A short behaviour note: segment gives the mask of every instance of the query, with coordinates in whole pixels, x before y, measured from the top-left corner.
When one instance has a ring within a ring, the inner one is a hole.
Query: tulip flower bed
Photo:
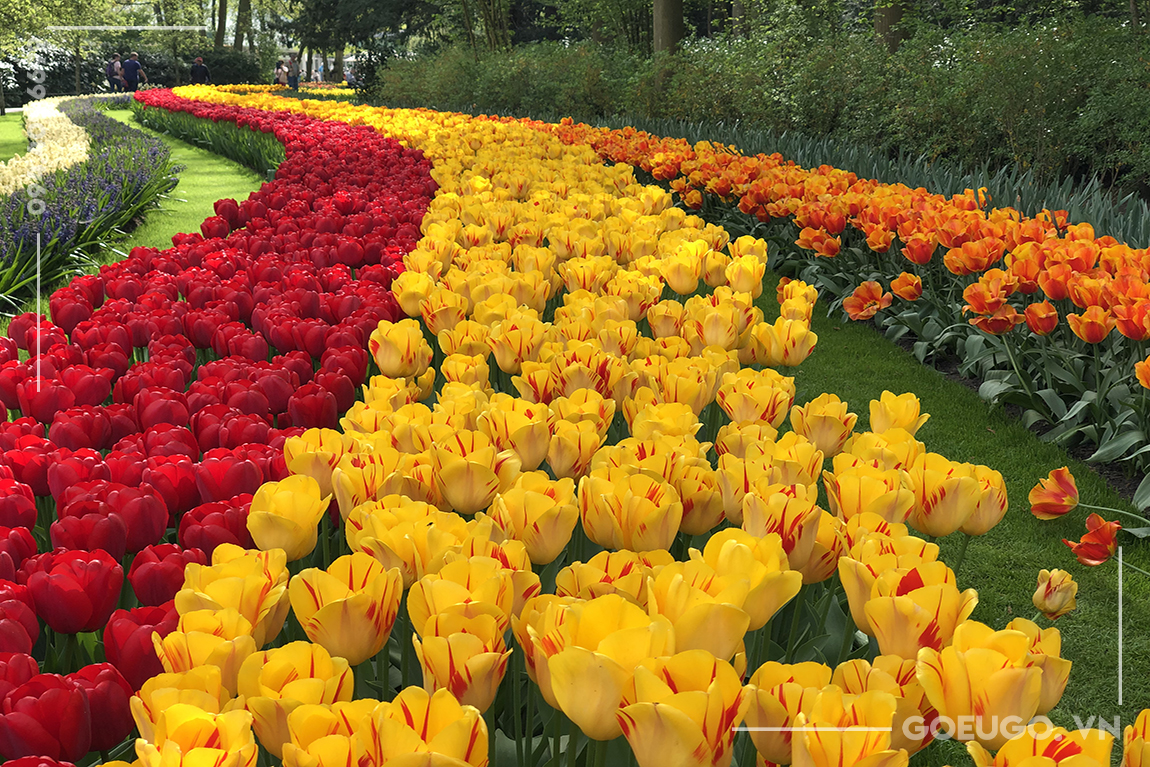
[[[45,174],[21,178],[20,188],[0,198],[0,295],[12,305],[18,305],[14,296],[27,294],[38,276],[45,285],[75,272],[88,256],[174,186],[179,167],[172,163],[168,149],[159,141],[106,116],[97,107],[97,99],[72,99],[53,103],[53,125],[64,120],[71,128],[44,134],[36,148],[54,146],[46,142],[63,134],[72,144],[71,150],[58,150],[56,164],[48,163]]]
[[[1094,232],[1090,224],[1070,222],[1066,211],[1031,211],[1029,215],[1009,207],[991,208],[985,189],[948,198],[925,190],[861,179],[851,172],[827,166],[807,170],[776,155],[743,156],[733,147],[658,137],[632,129],[613,130],[565,121],[561,124],[531,123],[573,144],[591,144],[604,158],[633,165],[668,183],[687,205],[737,231],[751,231],[779,245],[776,270],[805,279],[835,297],[852,320],[874,319],[890,338],[912,337],[916,356],[923,361],[941,352],[957,355],[963,373],[981,378],[983,398],[1019,405],[1028,424],[1047,423],[1048,438],[1064,444],[1094,443],[1096,461],[1128,460],[1144,471],[1150,464],[1150,415],[1143,392],[1150,382],[1145,342],[1150,336],[1150,293],[1146,278],[1146,251]],[[1139,506],[1150,504],[1150,483],[1144,483],[1138,495]]]
[[[1074,765],[1109,764],[1112,736],[1100,731],[1009,731],[1002,719],[1024,722],[1055,707],[1070,673],[1056,629],[1018,618],[999,630],[968,619],[978,599],[938,557],[937,536],[991,534],[1008,506],[999,473],[928,452],[914,435],[926,419],[912,393],[870,402],[870,431],[855,433],[856,415],[833,394],[796,406],[794,380],[778,370],[801,364],[818,342],[809,328],[817,292],[799,280],[779,285],[780,319],[769,324],[755,305],[765,271],[766,243],[740,238],[673,207],[666,191],[637,184],[628,166],[604,167],[593,150],[520,125],[421,111],[375,109],[194,88],[136,94],[143,106],[276,135],[286,148],[275,179],[242,203],[222,199],[200,234],[178,235],[171,250],[142,249],[52,295],[52,323],[28,315],[12,321],[0,397],[22,416],[0,431],[7,471],[0,563],[2,626],[0,755],[45,766],[106,749],[144,765],[382,765],[707,764],[900,765],[932,742],[931,722],[977,722],[956,731],[978,764],[1010,764],[1037,752]],[[1048,576],[1041,603],[1051,619],[1066,611],[1065,580]],[[1126,731],[1127,758],[1145,759],[1149,714]],[[123,600],[145,606],[115,611],[126,566]],[[17,348],[42,352],[21,362]]]

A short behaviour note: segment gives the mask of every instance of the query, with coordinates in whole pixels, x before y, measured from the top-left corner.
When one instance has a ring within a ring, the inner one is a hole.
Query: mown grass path
[[[18,153],[23,154],[27,149],[27,140],[23,132],[23,119],[21,113],[11,113],[0,118],[0,162],[5,162]]]

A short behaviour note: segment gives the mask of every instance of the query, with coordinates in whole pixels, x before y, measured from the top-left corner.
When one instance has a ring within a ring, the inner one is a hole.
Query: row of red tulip
[[[251,495],[262,483],[285,478],[284,443],[307,427],[334,427],[367,376],[366,337],[379,322],[400,316],[389,286],[419,235],[419,222],[436,187],[422,154],[366,128],[283,113],[192,104],[153,91],[140,99],[160,109],[195,109],[195,115],[274,133],[288,149],[275,178],[244,201],[220,200],[199,234],[177,235],[170,249],[134,248],[127,259],[76,279],[49,298],[51,320],[29,314],[15,318],[0,345],[0,403],[21,415],[0,430],[0,755],[72,760],[116,746],[134,727],[127,699],[161,669],[151,635],[174,631],[178,619],[172,601],[189,562],[205,563],[222,542],[254,547],[246,522]],[[102,631],[106,661],[64,676],[81,659],[76,633]],[[141,607],[118,610],[126,569],[128,585]],[[44,669],[62,673],[42,673],[30,653],[49,652]],[[37,645],[43,621],[54,641]]]

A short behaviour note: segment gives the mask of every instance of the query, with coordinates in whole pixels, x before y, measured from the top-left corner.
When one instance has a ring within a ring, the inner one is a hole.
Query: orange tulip
[[[1077,542],[1072,542],[1063,538],[1063,543],[1070,547],[1080,563],[1089,566],[1097,566],[1108,560],[1117,551],[1117,533],[1121,528],[1120,523],[1106,521],[1096,513],[1092,513],[1086,520],[1087,533]]]
[[[916,275],[907,272],[903,272],[891,282],[891,291],[900,298],[906,301],[915,301],[922,296],[922,283],[921,278]]]
[[[1041,479],[1030,492],[1028,497],[1033,515],[1040,519],[1047,520],[1059,518],[1077,507],[1079,495],[1075,480],[1067,467],[1062,467],[1051,471],[1048,477]]]
[[[1024,315],[1018,313],[1013,305],[1005,304],[990,315],[973,318],[968,321],[971,325],[991,335],[999,335],[1008,332],[1024,321]]]
[[[1135,367],[1136,378],[1141,386],[1146,389],[1150,389],[1150,356],[1147,360],[1136,362]]]
[[[1057,327],[1058,319],[1057,309],[1047,300],[1039,303],[1029,304],[1024,313],[1026,322],[1030,330],[1037,335],[1044,336],[1050,333]]]
[[[1115,320],[1106,310],[1099,306],[1089,306],[1081,315],[1072,313],[1067,315],[1067,320],[1074,334],[1087,343],[1095,344],[1101,342],[1115,327]]]
[[[905,240],[905,245],[901,251],[908,260],[917,265],[924,265],[930,262],[937,245],[937,240],[934,235],[922,234],[914,234]]]
[[[891,293],[884,293],[880,284],[875,281],[866,281],[859,285],[848,298],[843,300],[843,308],[851,320],[866,320],[874,317],[877,312],[890,306],[893,300]]]

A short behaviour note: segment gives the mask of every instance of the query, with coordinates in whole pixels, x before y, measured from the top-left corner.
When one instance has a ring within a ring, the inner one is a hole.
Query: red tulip
[[[32,488],[25,484],[11,479],[0,479],[0,525],[7,528],[24,528],[31,529],[35,527],[37,519],[37,511]]]
[[[196,483],[203,502],[222,501],[244,493],[254,494],[264,480],[263,472],[257,464],[232,450],[222,448],[209,451],[196,467]]]
[[[16,390],[19,408],[23,414],[46,424],[51,423],[56,413],[74,406],[76,402],[75,392],[57,380],[33,375],[19,383]]]
[[[116,560],[123,559],[127,545],[127,524],[122,516],[114,512],[109,504],[84,502],[72,505],[74,508],[81,507],[90,512],[75,516],[64,517],[53,522],[49,529],[52,547],[56,549],[69,549],[90,551],[101,550]]]
[[[28,350],[28,336],[38,323],[42,324],[48,322],[46,317],[30,312],[26,312],[15,317],[10,321],[8,329],[8,337],[12,339],[17,347],[22,350]]]
[[[72,762],[52,759],[44,756],[27,756],[5,762],[5,767],[76,767]]]
[[[27,560],[18,574],[19,582],[27,585],[35,603],[37,613],[55,632],[67,634],[96,630],[103,627],[118,601],[123,581],[122,567],[104,551],[64,551],[41,554]]]
[[[70,681],[74,682],[87,691],[91,721],[91,739],[90,750],[105,751],[123,742],[134,728],[129,701],[135,691],[121,673],[111,663],[98,663],[86,666],[66,677]]]
[[[106,368],[95,369],[84,364],[75,364],[60,369],[59,376],[61,384],[71,390],[75,397],[75,405],[99,405],[105,403],[112,391],[113,370]]]
[[[0,653],[30,653],[39,637],[40,626],[36,613],[26,600],[29,595],[25,592],[17,592],[11,587],[24,588],[6,581],[0,581]]]
[[[338,409],[335,395],[315,383],[308,383],[301,387],[289,398],[287,411],[292,425],[308,428],[337,428],[340,413]]]
[[[169,423],[161,423],[145,430],[141,436],[143,450],[148,457],[159,456],[182,455],[194,461],[199,459],[201,450],[192,431],[184,426],[179,426]]]
[[[207,565],[207,558],[203,551],[194,548],[182,549],[176,544],[165,543],[147,547],[138,553],[134,558],[128,574],[128,580],[140,603],[149,606],[160,605],[173,599],[184,583],[184,570],[187,564],[194,562]]]
[[[200,229],[206,239],[218,238],[226,238],[230,232],[230,226],[228,221],[221,216],[213,216],[204,220],[200,225]]]
[[[117,610],[110,617],[103,633],[105,654],[109,662],[116,666],[135,690],[139,690],[146,680],[164,671],[156,654],[152,640],[153,631],[163,637],[175,630],[179,617],[172,602],[163,605],[139,607],[131,610]]]
[[[86,448],[73,451],[61,448],[52,455],[47,471],[48,486],[52,497],[58,501],[66,489],[79,483],[94,480],[110,480],[110,471],[99,452]]]
[[[37,553],[37,545],[29,528],[21,526],[11,528],[0,525],[0,580],[15,581],[16,573],[25,560]]]
[[[111,422],[103,408],[88,406],[77,406],[66,410],[58,411],[55,415],[49,431],[49,439],[60,447],[76,450],[83,448],[103,450],[110,446]]]
[[[1087,533],[1076,543],[1065,539],[1063,541],[1072,551],[1081,564],[1089,566],[1096,566],[1104,563],[1117,551],[1117,534],[1121,527],[1120,523],[1107,521],[1097,514],[1092,512],[1086,520]]]
[[[151,387],[141,390],[133,399],[138,424],[143,429],[147,429],[158,424],[165,423],[181,426],[189,425],[190,413],[182,387],[180,391],[162,387]]]
[[[146,458],[142,453],[114,450],[105,456],[105,463],[109,467],[110,481],[122,485],[130,487],[136,487],[140,486]]]
[[[169,512],[169,523],[173,523],[178,516],[199,503],[199,494],[196,484],[194,464],[185,455],[150,457],[146,461],[142,476],[142,482],[150,485],[163,500]]]
[[[225,502],[214,502],[201,505],[185,513],[180,522],[178,537],[180,545],[185,548],[196,548],[204,551],[209,561],[215,548],[222,543],[230,543],[249,549],[256,548],[247,527],[247,519],[252,496],[242,495]]]
[[[11,652],[0,652],[0,702],[6,697],[10,691],[23,684],[40,673],[39,665],[33,657],[25,653]]]
[[[56,449],[55,443],[30,434],[16,440],[15,446],[5,452],[3,462],[10,467],[17,480],[29,486],[35,496],[44,497],[50,495],[48,479],[48,469],[53,462]]]
[[[90,748],[92,738],[89,702],[85,689],[75,682],[56,674],[39,674],[11,691],[0,706],[0,753],[11,760],[27,756],[43,756],[74,761],[86,755]]]

